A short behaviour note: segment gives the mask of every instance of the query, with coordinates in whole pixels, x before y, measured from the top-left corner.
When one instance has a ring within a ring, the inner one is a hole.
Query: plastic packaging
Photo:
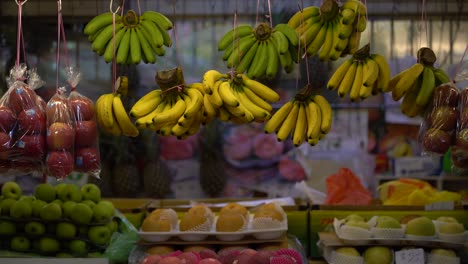
[[[451,82],[449,83],[442,84],[435,88],[432,104],[426,113],[424,121],[420,127],[419,140],[425,154],[435,154],[442,155],[447,152],[450,147],[454,142],[454,137],[457,126],[458,111],[459,89]]]
[[[371,203],[372,197],[371,192],[364,187],[359,179],[350,169],[346,168],[342,168],[335,174],[330,176],[326,178],[327,190],[327,198],[325,202],[327,204],[357,205],[366,205]]]
[[[458,123],[458,127],[455,139],[455,143],[452,147],[451,152],[452,163],[455,168],[464,170],[468,170],[468,87],[466,87],[460,92],[459,103],[458,108],[460,113]]]
[[[69,102],[73,111],[75,123],[74,159],[74,170],[81,172],[88,173],[92,176],[98,178],[101,170],[98,134],[94,103],[92,100],[75,90],[75,89],[81,78],[81,73],[72,67],[67,68],[68,81],[71,87],[71,91],[68,97]]]
[[[63,179],[73,171],[74,167],[75,124],[75,119],[71,105],[65,94],[66,89],[63,87],[58,88],[56,93],[48,102],[46,107],[47,125],[47,135],[46,139],[48,150],[46,161],[48,175],[55,177],[58,179]]]

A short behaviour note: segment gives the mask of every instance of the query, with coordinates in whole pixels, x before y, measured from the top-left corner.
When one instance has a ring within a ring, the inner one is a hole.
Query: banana
[[[227,66],[228,68],[232,68],[238,65],[243,57],[253,45],[257,40],[253,34],[251,34],[240,40],[237,45],[233,45],[233,49],[228,59],[227,60]]]
[[[300,25],[306,20],[312,17],[316,17],[320,15],[320,11],[319,7],[313,6],[309,6],[302,9],[297,12],[288,20],[288,24],[291,28],[295,29]]]
[[[298,46],[289,45],[289,52],[292,58],[293,62],[298,63],[299,63],[299,57],[301,56],[300,51]]]
[[[205,95],[214,107],[217,108],[221,107],[223,105],[223,101],[220,96],[219,93],[219,86],[224,82],[228,80],[217,80],[212,89],[212,93],[211,95],[207,94]]]
[[[130,116],[134,117],[135,118],[139,118],[148,114],[156,108],[161,102],[163,100],[161,96],[161,91],[160,89],[156,89],[149,92],[139,99],[132,107],[130,111]]]
[[[162,14],[158,12],[152,11],[146,11],[141,15],[141,19],[146,20],[144,19],[150,20],[160,27],[166,31],[171,29],[173,28],[173,24],[167,17]]]
[[[423,71],[424,67],[421,63],[416,63],[409,67],[409,68],[398,74],[390,80],[389,85],[392,90],[392,96],[394,101],[398,101],[403,97],[406,92],[412,85]]]
[[[223,101],[223,104],[233,107],[237,107],[239,106],[239,102],[232,90],[232,89],[231,85],[229,81],[226,81],[220,84],[218,91],[220,96]]]
[[[355,75],[354,79],[350,92],[350,98],[351,102],[355,102],[359,100],[360,98],[360,90],[363,85],[363,64],[359,62],[357,62],[357,66]]]
[[[301,102],[299,103],[298,104],[299,109],[298,111],[297,118],[294,130],[292,134],[292,140],[295,147],[299,147],[304,141],[306,139],[307,127],[308,123],[305,103]]]
[[[419,106],[424,107],[429,103],[434,91],[436,86],[435,83],[435,78],[433,70],[429,67],[425,66],[422,75],[422,81],[420,90],[416,99],[416,104]]]
[[[87,35],[92,35],[99,31],[101,29],[113,23],[113,15],[111,12],[107,12],[96,16],[88,22],[84,29],[84,33]],[[116,23],[120,22],[121,20],[121,16],[116,14]]]
[[[332,75],[327,84],[327,88],[330,90],[335,90],[340,84],[344,78],[349,69],[355,60],[351,58],[343,62]]]
[[[105,49],[108,43],[109,43],[113,36],[114,30],[114,28],[112,24],[110,24],[98,35],[92,43],[92,49],[95,51],[99,51],[104,50],[105,52]],[[115,25],[115,31],[116,35],[123,27],[123,24],[120,23]]]
[[[327,24],[323,24],[315,37],[310,44],[309,46],[308,44],[306,51],[308,56],[311,57],[312,57],[317,54],[317,53],[322,46],[325,41],[326,38],[328,25]]]
[[[153,124],[163,123],[167,122],[172,121],[176,122],[184,113],[186,109],[186,105],[184,100],[179,98],[171,108],[162,112],[154,117],[153,120]]]
[[[339,38],[343,40],[348,39],[354,31],[354,26],[352,24],[348,25],[344,24],[339,24]]]
[[[268,134],[276,132],[280,127],[282,124],[289,116],[288,116],[292,109],[295,102],[291,100],[286,103],[279,108],[271,117],[267,122],[264,127],[264,132]]]
[[[119,45],[116,56],[116,62],[119,64],[126,64],[128,60],[129,56],[130,45],[130,41],[131,29],[127,29]]]
[[[168,32],[163,28],[157,24],[156,25],[156,26],[163,38],[163,42],[164,46],[169,47],[173,46],[172,45],[172,40]]]
[[[217,109],[217,118],[222,121],[224,122],[228,122],[230,120],[231,116],[227,109],[226,110],[225,106],[223,106]]]
[[[294,69],[294,63],[293,59],[289,50],[284,54],[279,54],[279,59],[281,67],[282,66],[286,73],[291,73]]]
[[[225,33],[222,38],[218,41],[218,50],[221,51],[226,50],[234,41],[235,40],[241,38],[250,34],[253,34],[254,30],[251,25],[245,24],[241,24]]]
[[[415,117],[418,113],[419,106],[418,108],[414,107],[416,104],[416,99],[418,96],[420,90],[423,77],[419,76],[410,89],[408,90],[403,98],[400,108],[402,113],[409,117]]]
[[[357,31],[354,31],[349,38],[348,46],[349,54],[353,54],[358,50],[360,43],[361,36],[361,32]]]
[[[360,16],[356,19],[356,30],[360,32],[364,32],[366,28],[367,24],[367,20],[365,16],[362,15]]]
[[[273,109],[271,105],[264,100],[264,99],[260,97],[248,88],[249,87],[243,86],[243,91],[247,98],[251,101],[256,105],[260,107],[270,113],[272,110]]]
[[[353,85],[355,77],[358,64],[355,60],[353,62],[347,71],[344,77],[340,83],[338,87],[338,94],[341,98],[342,97],[346,96],[350,91]]]
[[[372,87],[374,83],[377,79],[379,75],[379,67],[375,61],[369,58],[365,60],[364,69],[363,81],[364,86],[371,87]]]
[[[148,20],[141,20],[140,23],[141,26],[144,30],[146,38],[147,36],[148,41],[153,48],[162,47],[164,44],[164,40],[162,35],[157,27],[152,21]]]
[[[203,76],[202,84],[205,91],[205,93],[210,94],[212,93],[212,89],[216,81],[222,78],[228,78],[228,75],[226,74],[221,73],[215,70],[208,70]]]
[[[276,131],[277,140],[281,142],[286,140],[289,135],[292,131],[297,121],[297,119],[299,112],[299,103],[297,102],[293,102],[293,105],[291,111],[289,111],[288,117],[283,121],[279,128],[277,132]]]
[[[121,130],[123,135],[131,137],[135,137],[139,135],[139,131],[138,129],[133,123],[130,119],[125,109],[121,99],[120,94],[119,95],[113,96],[113,113],[118,124]]]
[[[271,38],[266,41],[267,49],[267,53],[266,53],[268,60],[266,67],[265,74],[266,78],[271,80],[275,77],[278,71],[279,65],[280,64],[279,59],[280,61],[279,56],[276,46],[274,42]]]
[[[236,91],[235,90],[236,96],[239,100],[240,104],[244,106],[248,111],[252,113],[255,119],[255,120],[262,121],[268,120],[271,116],[269,112],[259,106],[258,106],[253,102],[245,95],[243,91]]]
[[[342,20],[342,24],[345,25],[352,25],[354,22],[356,15],[355,11],[351,9],[347,9],[345,8],[341,10]]]
[[[317,137],[318,138],[314,138],[308,139],[308,143],[312,146],[313,146],[317,145],[320,139]]]
[[[122,40],[124,35],[128,29],[123,29],[118,32],[117,31],[115,38],[115,45],[114,42],[111,38],[105,49],[105,51],[103,55],[105,61],[109,63],[109,62],[113,62],[112,61],[116,55],[118,47],[119,47],[120,43]]]
[[[339,39],[339,41],[335,44],[334,49],[337,51],[341,51],[339,52],[345,53],[345,51],[348,45],[349,41],[349,39],[347,38],[345,39]]]
[[[96,32],[90,35],[88,35],[88,41],[90,41],[92,43],[96,38],[106,27],[103,27],[101,28]]]
[[[195,134],[200,130],[200,126],[202,123],[203,117],[201,113],[199,113],[199,114],[195,116],[193,121],[191,125],[187,131],[184,136],[186,137],[191,136]]]
[[[284,34],[280,31],[276,30],[271,34],[271,38],[272,37],[277,49],[279,53],[280,54],[284,54],[289,51],[289,44],[288,40]]]
[[[187,94],[190,98],[190,104],[186,105],[186,109],[184,114],[182,115],[186,118],[192,118],[202,109],[203,103],[203,94],[199,91],[196,89],[192,88],[190,89],[186,89]]]
[[[142,55],[141,44],[138,37],[136,28],[132,28],[131,30],[130,39],[130,48],[131,62],[134,64],[138,64],[142,59]]]
[[[136,119],[136,125],[140,127],[149,127],[153,126],[153,118],[165,110],[170,108],[170,104],[164,100],[162,100],[156,107],[156,108],[149,113],[143,116]]]
[[[448,83],[450,82],[450,78],[446,73],[444,70],[435,68],[433,70],[435,78],[436,84],[436,86],[439,86],[441,84]]]
[[[156,61],[156,57],[151,46],[147,40],[144,36],[142,32],[142,28],[136,28],[135,31],[137,35],[138,39],[140,43],[141,49],[148,62],[149,63],[154,64]]]
[[[313,24],[321,20],[320,16],[316,16],[318,17],[312,17],[306,20],[304,20],[304,22],[300,24],[300,26],[295,29],[296,33],[297,33],[298,37],[304,34],[305,31]]]
[[[195,119],[190,119],[188,124],[186,125],[188,126],[182,126],[178,123],[174,125],[171,129],[171,135],[178,137],[180,137],[182,136],[188,131],[194,120]]]
[[[216,110],[213,106],[209,100],[207,95],[205,93],[203,100],[203,113],[205,117],[208,120],[212,120],[215,116],[216,118],[217,114]],[[206,122],[205,124],[207,124]]]
[[[259,96],[267,101],[271,102],[275,102],[279,101],[280,97],[275,91],[265,85],[261,83],[251,79],[246,75],[242,74],[242,76],[243,84],[252,91]]]
[[[274,27],[274,31],[278,31],[282,33],[287,39],[289,43],[287,44],[289,45],[298,46],[299,42],[299,36],[297,32],[291,27],[287,24],[282,23],[278,24]]]
[[[304,33],[299,36],[300,45],[306,49],[309,47],[312,42],[317,36],[321,29],[323,25],[323,24],[320,20],[310,25]]]
[[[366,6],[361,2],[357,0],[346,0],[341,7],[342,10],[346,9],[350,9],[354,11],[356,13],[356,17],[358,15],[365,15],[367,11],[366,10]]]
[[[268,58],[268,52],[267,41],[261,41],[258,46],[256,54],[247,72],[247,75],[251,78],[260,78],[264,76],[266,70]]]
[[[102,124],[104,128],[112,128],[114,125],[114,121],[113,112],[112,107],[113,109],[113,97],[116,96],[112,93],[108,93],[110,94],[105,94],[101,96],[98,100],[100,103],[97,107],[97,115],[99,115],[102,121]]]
[[[337,25],[335,22],[330,22],[332,23],[328,23],[325,39],[321,48],[318,54],[319,59],[322,61],[328,61],[330,58],[330,53],[334,48],[334,43],[335,29]]]
[[[331,107],[329,103],[323,96],[319,95],[315,95],[312,100],[319,106],[321,114],[321,124],[320,128],[322,133],[326,134],[330,131],[332,124],[332,111]]]
[[[307,138],[310,139],[318,138],[321,131],[321,122],[322,116],[321,111],[318,105],[312,100],[310,100],[307,104],[306,115],[307,113],[307,124],[308,122],[307,131]]]
[[[388,84],[390,80],[390,69],[389,65],[387,61],[382,55],[376,54],[372,54],[371,57],[372,60],[378,64],[379,70],[377,81],[377,86],[379,90],[383,92],[387,92],[390,91],[389,85]]]
[[[250,48],[247,52],[240,60],[236,68],[236,72],[241,73],[243,73],[248,70],[251,63],[258,49],[259,42],[257,40]]]

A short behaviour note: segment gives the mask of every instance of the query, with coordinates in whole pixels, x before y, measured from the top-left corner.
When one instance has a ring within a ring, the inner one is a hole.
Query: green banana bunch
[[[275,91],[259,82],[249,78],[246,74],[239,73],[231,75],[227,74],[223,74],[215,70],[209,70],[204,74],[202,83],[204,91],[204,109],[203,114],[205,119],[204,124],[208,123],[215,118],[225,122],[230,121],[237,124],[241,124],[253,122],[263,122],[267,120],[271,117],[272,106],[267,102],[276,102],[281,98]]]
[[[327,87],[330,90],[338,90],[338,96],[343,97],[349,93],[350,100],[353,102],[365,99],[380,92],[386,92],[388,88],[388,84],[390,79],[390,70],[389,65],[385,58],[378,54],[369,54],[370,47],[368,43],[366,46],[355,52],[351,58],[343,62],[332,75],[328,82]]]
[[[302,143],[307,142],[313,146],[330,131],[332,123],[332,110],[328,101],[322,95],[312,95],[310,86],[306,86],[303,90],[298,93],[295,98],[282,105],[272,116],[267,122],[264,127],[264,133],[276,133],[277,141],[284,141],[290,136],[295,147],[299,147]]]
[[[273,29],[266,23],[261,23],[255,29],[251,26],[247,24],[242,24],[237,26],[224,34],[218,43],[218,51],[224,51],[223,60],[227,61],[228,68],[232,68],[239,73],[246,73],[250,78],[265,79],[271,79],[275,77],[280,66],[288,73],[294,71],[294,64],[298,62],[298,36],[296,32],[286,24],[277,24]]]
[[[112,14],[109,12],[98,15],[88,22],[84,29],[84,31],[92,45],[92,48],[98,55],[103,56],[106,62],[112,62],[114,58],[118,64],[137,64],[142,61],[145,63],[156,63],[156,56],[164,56],[165,52],[165,47],[171,47],[172,43],[170,36],[167,31],[173,28],[173,24],[167,17],[160,13],[152,11],[146,11],[139,17],[134,10],[130,10],[122,17],[116,13],[115,35],[114,39],[114,28]]]
[[[423,114],[429,105],[434,93],[435,88],[441,84],[450,82],[450,80],[446,73],[441,69],[435,68],[434,65],[436,57],[433,51],[429,48],[424,47],[418,50],[417,58],[418,62],[414,64],[392,77],[388,85],[388,90],[392,92],[392,97],[394,101],[398,101],[403,98],[402,103],[400,108],[403,114],[412,117]]]
[[[288,25],[294,29],[299,35],[301,48],[311,57],[318,55],[319,59],[323,61],[336,60],[349,54],[354,54],[358,49],[362,32],[366,29],[367,22],[366,15],[366,8],[364,4],[357,0],[346,0],[340,8],[336,0],[325,0],[320,7],[314,6],[308,6],[297,12],[288,20]]]

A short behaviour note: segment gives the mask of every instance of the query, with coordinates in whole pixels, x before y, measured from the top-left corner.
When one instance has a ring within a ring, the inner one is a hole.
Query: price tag
[[[425,257],[424,250],[421,248],[417,249],[412,249],[397,251],[395,253],[395,263],[398,264],[424,264],[425,262]]]
[[[425,210],[428,211],[434,211],[449,210],[453,210],[454,208],[454,202],[452,201],[444,201],[442,202],[437,202],[425,205]]]

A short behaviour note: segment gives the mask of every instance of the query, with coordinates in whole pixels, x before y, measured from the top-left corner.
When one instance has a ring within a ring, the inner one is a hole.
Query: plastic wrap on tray
[[[455,138],[455,142],[451,150],[451,155],[452,163],[455,168],[464,170],[468,170],[468,87],[465,87],[461,92],[459,98],[459,102],[458,106],[459,112],[458,126]]]
[[[46,161],[48,175],[61,179],[67,176],[73,171],[74,167],[75,123],[75,119],[71,105],[68,99],[65,95],[65,88],[61,86],[48,102],[46,107],[47,123],[47,135],[46,139],[48,150]]]
[[[0,168],[2,172],[15,170],[28,173],[42,170],[46,151],[45,138],[45,132],[46,118],[41,98],[32,90],[44,85],[35,71],[30,71],[29,85],[26,83],[27,69],[25,65],[14,66],[8,79],[9,88],[0,100]]]
[[[452,83],[444,83],[435,88],[431,107],[429,107],[425,115],[424,121],[421,125],[419,139],[424,152],[427,154],[435,154],[442,155],[447,152],[450,147],[454,142],[454,136],[457,128],[458,108],[458,102],[460,93],[458,88]]]
[[[101,169],[98,134],[94,103],[92,100],[75,90],[81,78],[81,73],[72,67],[69,67],[67,72],[68,76],[68,81],[71,87],[71,91],[68,97],[69,102],[73,111],[75,123],[74,161],[74,170],[87,173],[98,179]]]

